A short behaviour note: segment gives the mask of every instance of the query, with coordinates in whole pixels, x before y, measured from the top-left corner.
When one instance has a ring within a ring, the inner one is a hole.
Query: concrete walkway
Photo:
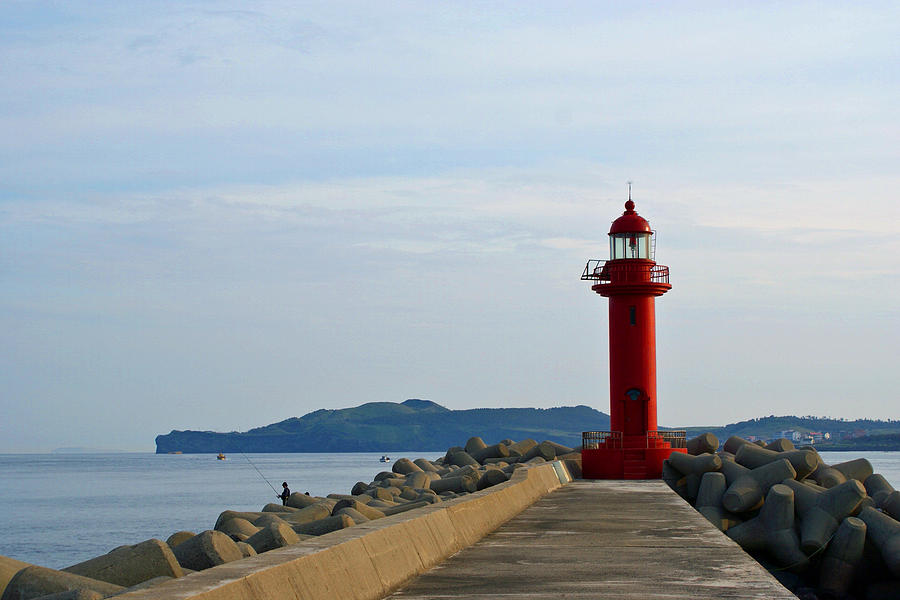
[[[720,532],[660,481],[577,481],[552,492],[477,543],[419,577],[388,598],[406,600],[456,598],[592,599],[705,598],[797,599],[725,535]]]

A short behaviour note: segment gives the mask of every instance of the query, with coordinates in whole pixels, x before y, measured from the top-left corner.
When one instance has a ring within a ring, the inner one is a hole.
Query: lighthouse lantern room
[[[584,431],[582,456],[584,477],[598,479],[644,479],[661,477],[662,462],[673,452],[685,452],[685,431],[660,431],[657,426],[656,360],[655,335],[655,298],[670,290],[668,267],[655,263],[655,238],[649,222],[638,214],[629,194],[624,213],[613,222],[609,232],[610,260],[589,259],[581,278],[590,282],[592,291],[609,299],[610,431]]]

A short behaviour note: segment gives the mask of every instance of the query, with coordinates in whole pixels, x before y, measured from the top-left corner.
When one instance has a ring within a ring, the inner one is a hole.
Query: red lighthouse
[[[585,478],[612,479],[660,478],[663,461],[674,451],[686,452],[684,432],[657,430],[656,354],[655,339],[655,298],[670,290],[668,267],[655,263],[655,238],[649,222],[636,212],[629,194],[624,213],[613,222],[609,232],[610,260],[589,260],[582,275],[582,280],[592,281],[591,290],[609,299],[610,432],[584,432],[583,437],[583,470]]]

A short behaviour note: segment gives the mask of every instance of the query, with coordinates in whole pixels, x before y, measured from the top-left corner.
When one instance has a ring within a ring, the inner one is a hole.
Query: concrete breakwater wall
[[[716,526],[766,567],[789,589],[803,599],[877,600],[900,597],[900,496],[865,458],[828,466],[812,447],[795,448],[789,440],[781,439],[764,444],[732,436],[719,450],[719,441],[711,434],[704,434],[688,442],[688,454],[674,454],[664,463],[663,480]]]
[[[58,571],[0,557],[0,588],[3,600],[31,600],[35,598],[93,600],[114,595],[131,600],[142,598],[380,598],[411,578],[477,540],[571,477],[567,463],[578,474],[577,454],[558,444],[528,440],[516,443],[508,440],[489,446],[478,438],[471,438],[465,447],[452,448],[438,461],[400,459],[392,464],[392,470],[379,473],[371,483],[358,482],[348,494],[330,494],[326,499],[293,494],[286,506],[270,504],[257,513],[223,511],[214,529],[200,533],[176,532],[166,542],[152,540],[116,549],[107,554]],[[565,455],[568,461],[556,461],[557,455]]]

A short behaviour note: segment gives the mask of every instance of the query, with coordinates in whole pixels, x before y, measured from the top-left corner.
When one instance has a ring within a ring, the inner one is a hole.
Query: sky
[[[622,211],[630,180],[638,212],[657,230],[657,262],[670,266],[672,290],[656,302],[659,425],[719,425],[770,414],[899,419],[900,119],[900,5],[895,2],[311,2],[4,0],[0,16],[0,452],[36,452],[71,446],[152,452],[155,436],[176,429],[242,431],[316,410],[422,397],[451,408],[589,406],[608,413],[607,301],[578,279],[588,258],[608,259],[607,228]]]

